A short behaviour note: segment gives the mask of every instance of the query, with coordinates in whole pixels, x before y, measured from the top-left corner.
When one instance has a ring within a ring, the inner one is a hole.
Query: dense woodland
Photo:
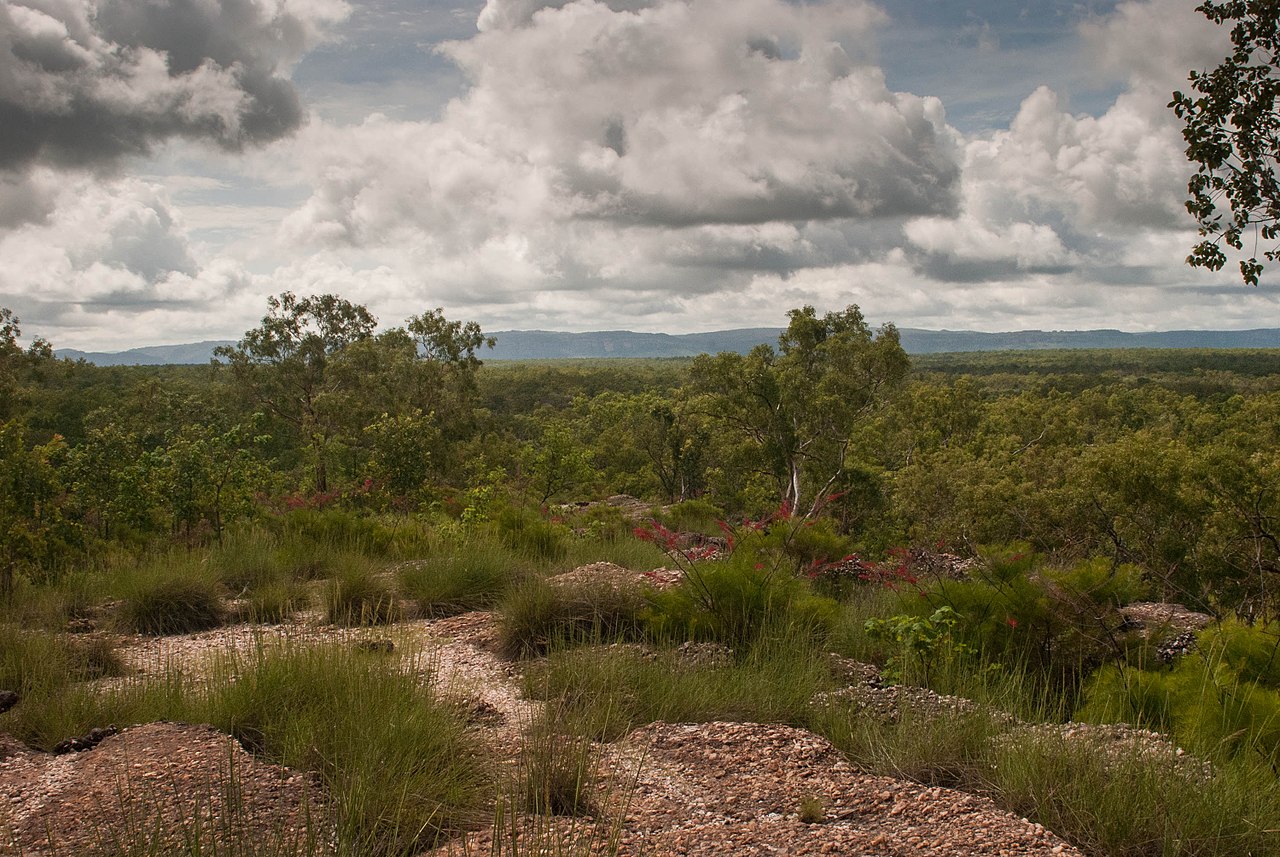
[[[148,634],[182,633],[236,619],[276,622],[311,603],[330,623],[369,624],[493,607],[507,657],[534,660],[528,693],[559,700],[561,727],[600,740],[653,720],[746,719],[793,723],[820,732],[866,768],[984,792],[1097,854],[1274,854],[1280,779],[1280,351],[1077,351],[907,356],[892,325],[873,330],[855,307],[822,315],[807,307],[792,311],[776,347],[682,359],[483,363],[489,341],[479,327],[427,311],[392,329],[339,296],[272,298],[264,320],[209,366],[101,367],[53,358],[48,342],[24,339],[17,319],[4,310],[0,360],[0,676],[28,700],[0,720],[0,727],[41,748],[100,724],[150,718],[207,720],[237,735],[242,709],[220,714],[204,696],[75,697],[66,677],[103,674],[51,636],[108,608],[118,628]],[[1007,753],[1006,720],[931,719],[921,728],[875,726],[852,708],[813,709],[809,699],[835,686],[826,652],[879,663],[886,679],[968,696],[1034,722],[1122,721],[1163,731],[1217,765],[1215,777],[1172,784],[1158,761],[1135,757],[1122,775],[1064,751]],[[680,586],[636,601],[605,590],[564,595],[546,577],[602,558],[642,571],[666,564],[684,572]],[[424,784],[426,822],[407,843],[350,809],[358,853],[410,853],[464,823]],[[1138,601],[1176,602],[1215,619],[1170,658],[1159,633],[1135,630],[1119,610]],[[693,640],[730,646],[733,664],[679,674],[619,649],[580,655],[609,640],[642,640],[663,650]],[[351,734],[336,754],[408,754],[405,735]],[[336,793],[384,776],[376,766],[321,769]],[[435,761],[411,776],[439,781]],[[26,630],[51,634],[38,652]]]
[[[821,317],[810,309],[794,311],[777,348],[683,360],[481,364],[486,340],[477,325],[448,321],[437,310],[380,333],[368,310],[332,296],[298,299],[286,294],[237,347],[212,366],[103,368],[53,359],[43,340],[24,347],[16,320],[7,314],[0,351],[4,579],[41,579],[113,542],[140,550],[174,542],[191,545],[216,540],[236,522],[302,509],[334,509],[362,515],[478,517],[509,507],[532,509],[554,522],[556,505],[626,493],[661,506],[682,502],[711,520],[762,519],[782,508],[831,534],[833,550],[879,559],[893,548],[929,547],[971,556],[981,546],[1021,542],[1058,559],[1102,558],[1138,566],[1163,597],[1219,613],[1275,614],[1280,559],[1280,351],[1084,351],[906,357],[892,327],[871,331],[855,308]]]

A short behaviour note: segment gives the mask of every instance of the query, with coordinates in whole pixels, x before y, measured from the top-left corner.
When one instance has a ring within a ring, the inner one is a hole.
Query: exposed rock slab
[[[520,840],[520,853],[607,852],[612,844],[620,855],[663,854],[709,857],[723,855],[810,855],[833,854],[884,855],[1075,855],[1081,853],[1040,826],[1000,809],[987,798],[857,772],[827,740],[807,731],[785,726],[718,722],[702,724],[651,724],[601,752],[604,775],[597,804],[604,808],[597,820],[524,818],[508,822],[502,838]],[[438,850],[436,854],[493,854],[492,833],[483,833]]]
[[[322,789],[308,775],[253,758],[228,736],[209,727],[169,723],[154,723],[133,727],[103,740],[93,749],[59,756],[29,750],[0,735],[0,855],[143,853],[186,853],[196,841],[210,854],[248,845],[275,853],[332,854],[332,831],[326,819]]]

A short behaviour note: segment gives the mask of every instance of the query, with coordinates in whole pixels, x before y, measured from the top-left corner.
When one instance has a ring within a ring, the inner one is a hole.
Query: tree
[[[372,455],[367,446],[391,435],[363,430],[374,423],[393,432],[398,448],[391,457],[405,463],[406,445],[415,439],[394,422],[402,417],[422,432],[417,436],[420,453],[437,471],[445,465],[448,445],[465,435],[471,423],[479,348],[493,345],[475,322],[451,322],[439,308],[408,319],[406,325],[375,334],[376,318],[364,307],[331,294],[299,299],[288,292],[270,299],[270,310],[259,327],[249,331],[237,346],[218,348],[217,355],[229,359],[234,376],[262,408],[296,432],[307,455],[315,489],[322,493],[329,491],[329,463],[343,449],[351,470],[368,465]],[[381,477],[404,488],[427,471],[416,464],[400,476],[385,472],[389,457],[375,461]]]
[[[58,437],[46,445],[28,448],[23,428],[15,421],[0,423],[0,599],[12,596],[16,572],[50,567],[69,547],[76,530],[63,515],[65,493],[53,459],[65,450],[65,443]]]
[[[889,393],[903,382],[910,364],[892,324],[873,332],[856,306],[819,318],[811,306],[789,312],[790,323],[779,339],[779,350],[763,344],[744,356],[732,353],[696,358],[691,373],[693,388],[703,394],[703,406],[708,416],[730,430],[745,445],[743,460],[754,460],[756,469],[773,480],[779,502],[804,518],[817,513],[833,491],[844,490],[854,450],[853,437],[857,424],[886,402]]]
[[[340,392],[328,367],[333,356],[354,343],[372,337],[377,319],[364,307],[330,294],[299,299],[288,291],[277,297],[269,297],[269,311],[259,327],[249,330],[235,347],[220,346],[215,353],[229,361],[234,375],[250,391],[256,402],[296,430],[309,455],[316,490],[322,493],[328,490],[327,457],[336,430],[334,409],[329,408],[327,400]]]
[[[1243,282],[1256,286],[1265,265],[1257,259],[1258,242],[1275,242],[1280,236],[1280,182],[1276,176],[1280,155],[1280,19],[1280,0],[1230,0],[1203,3],[1196,9],[1219,26],[1232,21],[1233,53],[1211,72],[1192,71],[1188,78],[1196,95],[1175,92],[1169,105],[1183,122],[1187,158],[1199,167],[1189,182],[1187,209],[1196,219],[1202,240],[1186,259],[1190,265],[1219,271],[1227,260],[1222,244],[1243,252],[1246,231],[1254,231],[1251,253],[1239,262]],[[1260,255],[1269,262],[1280,262],[1280,245],[1274,244]],[[1224,201],[1231,214],[1218,210]]]
[[[36,337],[25,351],[18,342],[21,335],[20,320],[8,307],[0,307],[0,421],[16,416],[19,405],[32,385],[23,381],[27,371],[35,363],[52,361],[52,348],[46,340]]]

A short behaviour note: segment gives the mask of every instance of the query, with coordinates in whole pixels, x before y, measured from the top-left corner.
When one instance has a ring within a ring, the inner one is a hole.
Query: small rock
[[[119,733],[118,727],[111,725],[104,728],[93,728],[87,735],[67,739],[57,744],[53,749],[54,755],[61,755],[73,752],[80,752],[92,749],[105,739]]]

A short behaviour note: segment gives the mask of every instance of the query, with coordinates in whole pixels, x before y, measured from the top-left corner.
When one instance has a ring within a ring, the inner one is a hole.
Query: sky
[[[825,312],[857,303],[872,322],[935,329],[1240,329],[1280,326],[1280,272],[1269,271],[1255,290],[1230,270],[1206,273],[1183,264],[1196,232],[1183,206],[1189,174],[1178,122],[1166,106],[1191,69],[1212,68],[1228,51],[1228,37],[1194,11],[1196,0],[1101,2],[979,0],[0,0],[0,303],[55,346],[100,350],[239,337],[264,315],[269,295],[334,293],[369,307],[386,327],[434,307],[487,329],[690,331],[785,325],[787,309],[810,304]]]

